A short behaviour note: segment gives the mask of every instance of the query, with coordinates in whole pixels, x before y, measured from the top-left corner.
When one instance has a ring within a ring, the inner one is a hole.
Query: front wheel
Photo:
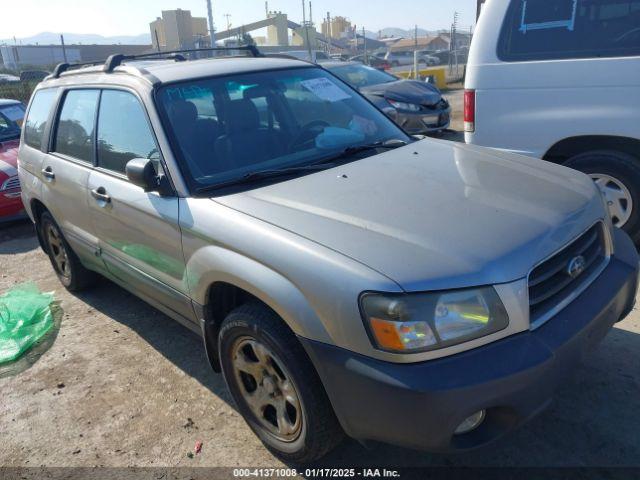
[[[607,204],[613,225],[626,231],[636,243],[640,240],[640,165],[638,159],[626,153],[613,151],[595,151],[581,154],[569,159],[564,165],[583,172],[590,176],[599,188]]]
[[[221,365],[225,380],[241,414],[250,427],[268,449],[285,461],[303,464],[317,460],[334,448],[342,439],[343,434],[317,373],[296,337],[273,311],[259,304],[247,304],[232,311],[224,321],[219,334],[219,346]]]

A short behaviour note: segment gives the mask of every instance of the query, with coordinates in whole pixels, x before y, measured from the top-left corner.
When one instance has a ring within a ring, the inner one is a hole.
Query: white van
[[[636,242],[640,241],[640,0],[489,0],[483,8],[472,44],[467,68],[465,88],[465,138],[467,143],[498,148],[563,164],[589,174],[600,187],[608,204],[614,224],[625,229]]]

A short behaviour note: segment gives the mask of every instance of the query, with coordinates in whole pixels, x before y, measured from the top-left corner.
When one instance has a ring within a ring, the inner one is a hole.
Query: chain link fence
[[[4,82],[0,80],[0,99],[8,99],[21,101],[25,105],[27,105],[33,91],[39,82],[37,81],[16,81]]]

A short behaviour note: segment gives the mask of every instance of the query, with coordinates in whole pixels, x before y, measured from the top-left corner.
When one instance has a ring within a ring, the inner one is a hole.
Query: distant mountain
[[[85,34],[63,33],[65,44],[124,44],[147,45],[151,44],[150,34],[147,33],[133,36],[105,36],[94,34]],[[43,45],[60,44],[60,33],[43,32],[33,36],[24,38],[17,38],[16,41],[19,45],[35,45],[33,44]],[[0,44],[5,44],[14,45],[14,38],[9,39],[0,39]]]

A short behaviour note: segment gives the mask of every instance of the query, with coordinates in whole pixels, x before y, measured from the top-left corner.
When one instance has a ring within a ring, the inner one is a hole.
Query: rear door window
[[[502,61],[514,61],[633,56],[640,55],[640,0],[513,0],[503,26],[497,54]]]
[[[57,94],[57,89],[50,88],[38,90],[34,95],[25,124],[24,142],[28,145],[34,148],[40,149],[52,106]]]
[[[93,163],[94,153],[94,126],[99,94],[99,90],[72,90],[67,92],[59,117],[56,132],[54,151],[88,163]]]

